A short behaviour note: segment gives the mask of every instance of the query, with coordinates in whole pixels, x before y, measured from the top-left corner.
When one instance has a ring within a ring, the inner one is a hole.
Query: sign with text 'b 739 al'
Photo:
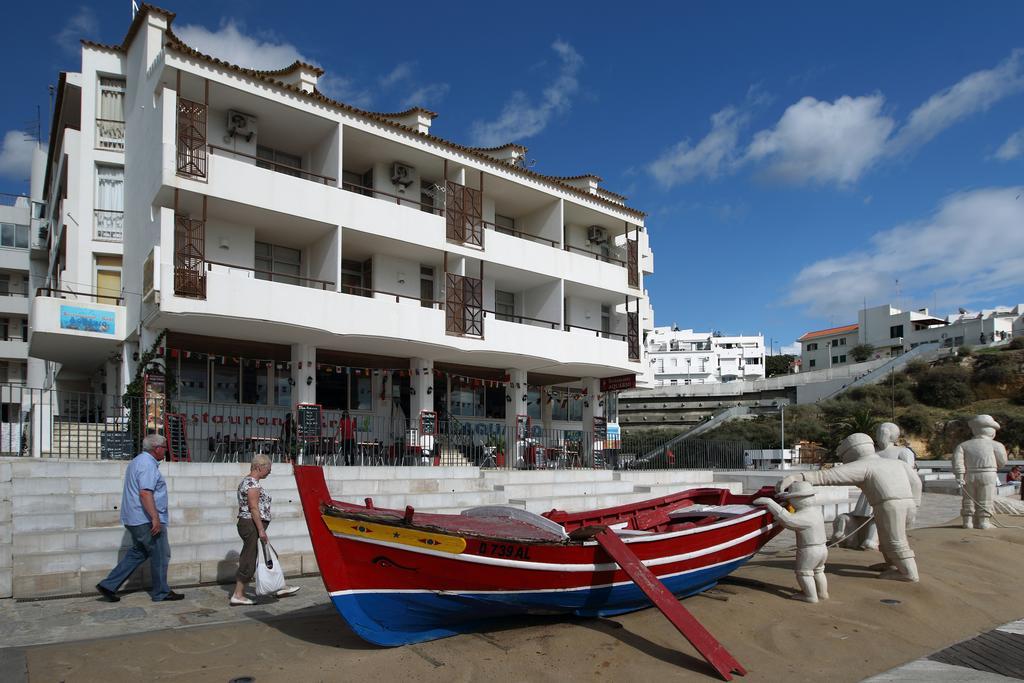
[[[603,393],[623,390],[635,388],[636,384],[636,374],[625,375],[605,378],[600,378],[600,391]]]

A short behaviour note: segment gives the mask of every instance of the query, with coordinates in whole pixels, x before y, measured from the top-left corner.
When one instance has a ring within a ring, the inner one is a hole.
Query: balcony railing
[[[285,273],[214,261],[206,260],[206,271],[212,271],[214,266],[235,270],[245,271],[253,274],[255,278],[282,284],[289,284],[327,291],[334,291],[335,282],[295,275],[291,273]]]
[[[48,297],[79,301],[86,301],[94,303],[118,305],[123,305],[123,297],[119,296],[99,294],[94,292],[77,292],[72,290],[48,287],[41,287],[36,290],[36,297]]]
[[[0,297],[16,297],[23,298],[28,296],[28,291],[8,290],[6,291],[0,291]]]
[[[494,230],[496,232],[532,241],[550,246],[556,248],[559,246],[559,241],[553,240],[521,231],[505,226],[499,226],[492,222],[486,221],[481,221],[486,229]]]
[[[627,263],[625,260],[601,253],[592,251],[571,245],[567,244],[563,246],[565,251],[583,254],[598,260],[622,267],[626,267]]]
[[[627,334],[615,332],[566,323],[564,326],[564,331],[581,330],[589,332],[593,332],[595,336],[610,339],[614,339],[623,341],[627,341],[628,337]]]
[[[419,208],[424,211],[437,215],[444,215],[444,208],[421,202],[407,197],[385,192],[368,187],[348,182],[343,181],[342,185],[342,189],[355,193],[374,198],[385,198],[395,200],[396,204]]]
[[[337,179],[299,168],[246,153],[214,145],[208,145],[211,153],[215,152],[219,154],[230,155],[254,160],[262,168],[287,175],[317,182],[326,185],[333,185]]]
[[[522,315],[511,314],[488,309],[481,309],[485,316],[490,315],[500,321],[537,326],[549,327],[551,329],[559,329],[561,323]]]
[[[125,122],[121,121],[104,119],[96,119],[96,147],[100,149],[120,151],[124,151],[125,127]]]
[[[94,212],[94,239],[99,241],[116,242],[122,242],[124,234],[124,211],[96,209]]]

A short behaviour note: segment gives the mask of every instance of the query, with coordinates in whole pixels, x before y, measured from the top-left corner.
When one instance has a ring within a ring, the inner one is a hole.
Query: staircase
[[[54,420],[51,441],[49,450],[42,451],[43,457],[58,457],[68,459],[81,459],[96,460],[100,459],[101,447],[100,434],[108,429],[107,425],[99,423],[69,422]]]

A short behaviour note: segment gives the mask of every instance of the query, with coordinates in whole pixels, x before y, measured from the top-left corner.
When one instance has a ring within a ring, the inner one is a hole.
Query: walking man
[[[95,587],[110,602],[120,601],[115,592],[146,559],[150,560],[152,587],[149,593],[153,601],[180,600],[185,596],[171,591],[167,583],[167,573],[170,557],[167,526],[168,522],[167,486],[159,470],[159,462],[164,460],[167,451],[166,440],[162,435],[152,434],[144,438],[141,452],[130,462],[125,475],[120,520],[132,537],[132,545],[124,557],[103,581]]]

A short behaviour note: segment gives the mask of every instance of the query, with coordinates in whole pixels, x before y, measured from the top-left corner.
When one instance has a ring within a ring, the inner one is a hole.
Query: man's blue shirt
[[[166,483],[159,469],[159,462],[148,452],[143,451],[132,460],[127,469],[124,483],[120,521],[124,526],[149,525],[151,521],[141,504],[140,495],[141,490],[150,490],[153,494],[155,504],[161,524],[168,525],[168,504]]]

